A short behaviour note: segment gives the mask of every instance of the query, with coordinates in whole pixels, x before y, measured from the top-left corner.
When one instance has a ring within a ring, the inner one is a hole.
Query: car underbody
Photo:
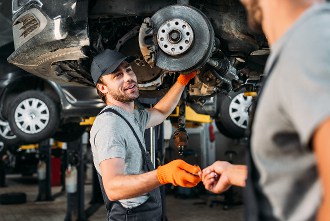
[[[125,0],[115,0],[111,1],[103,0],[91,1],[61,0],[49,2],[42,0],[35,0],[23,1],[13,0],[13,33],[15,45],[15,52],[9,57],[8,61],[25,70],[38,76],[66,84],[74,84],[94,86],[90,75],[90,64],[95,55],[107,48],[113,49],[136,58],[132,65],[137,77],[142,98],[161,98],[175,82],[178,73],[187,73],[198,68],[200,72],[189,86],[186,101],[197,113],[207,114],[218,120],[224,115],[220,110],[224,100],[229,99],[239,103],[239,99],[233,99],[232,94],[239,95],[245,91],[257,90],[262,75],[265,62],[269,52],[265,37],[261,34],[254,33],[249,30],[246,20],[245,10],[238,0],[212,0],[170,1],[156,0],[152,1],[142,0],[133,1]],[[242,129],[246,128],[247,123],[236,117],[236,125]],[[246,114],[249,105],[243,102],[242,107]],[[232,120],[235,124],[235,115]]]

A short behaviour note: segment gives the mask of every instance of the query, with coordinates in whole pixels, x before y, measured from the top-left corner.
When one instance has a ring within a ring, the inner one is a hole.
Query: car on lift
[[[244,96],[244,91],[258,91],[266,59],[269,53],[267,42],[263,34],[254,33],[248,28],[245,11],[239,0],[181,0],[176,1],[172,0],[138,0],[134,1],[124,0],[97,0],[93,1],[83,0],[60,0],[56,1],[34,0],[12,0],[12,27],[15,46],[15,50],[8,58],[9,62],[37,76],[58,82],[74,85],[93,85],[92,79],[90,75],[90,64],[95,55],[107,48],[119,51],[126,55],[131,55],[137,57],[132,65],[137,76],[141,97],[157,99],[163,96],[175,81],[178,73],[187,73],[198,68],[200,72],[189,86],[186,101],[196,113],[207,114],[214,118],[218,129],[226,135],[233,138],[242,138],[248,123],[248,114],[253,98]]]
[[[79,125],[83,118],[97,115],[100,110],[104,107],[104,103],[97,95],[95,88],[86,86],[77,85],[73,86],[60,84],[31,74],[7,62],[7,58],[14,50],[13,42],[0,46],[0,140],[6,145],[17,147],[21,144],[26,143],[36,143],[46,139],[52,137],[59,141],[69,142],[76,139],[83,134],[86,128]]]

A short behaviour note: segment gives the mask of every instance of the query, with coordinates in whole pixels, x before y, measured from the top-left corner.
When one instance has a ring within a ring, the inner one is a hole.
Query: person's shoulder
[[[93,123],[93,127],[112,127],[112,126],[117,124],[118,122],[118,118],[119,118],[116,114],[109,111],[105,111],[103,112],[97,116],[96,117]]]
[[[317,25],[316,23],[312,22],[304,27],[300,27],[288,40],[285,44],[284,50],[281,54],[285,62],[289,61],[292,63],[297,63],[297,62],[301,63],[306,59],[310,62],[303,62],[307,65],[313,61],[317,61],[325,55],[324,53],[328,53],[327,50],[329,50],[328,39],[330,39],[330,30],[325,30],[325,28],[316,27]]]
[[[109,120],[113,118],[115,118],[116,115],[113,113],[109,111],[105,110],[101,112],[100,113],[100,114],[96,116],[95,121],[97,122],[101,122],[101,123],[105,120]]]
[[[293,37],[290,42],[290,45],[298,47],[299,50],[303,50],[305,49],[311,51],[316,51],[323,48],[323,49],[328,48],[328,42],[330,35],[330,29],[326,28],[330,23],[330,9],[327,10],[328,14],[321,10],[321,6],[318,11],[315,8],[314,13],[310,13],[305,19],[301,19],[296,26]]]

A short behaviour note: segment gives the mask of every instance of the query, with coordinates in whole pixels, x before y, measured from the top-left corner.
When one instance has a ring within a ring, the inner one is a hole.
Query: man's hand
[[[201,170],[199,166],[194,166],[189,164],[182,160],[174,160],[169,163],[164,165],[157,168],[157,177],[160,183],[163,184],[171,183],[176,186],[189,187],[193,187],[197,185],[201,180],[201,179],[198,174],[202,171]]]
[[[225,191],[232,185],[241,186],[245,186],[245,182],[247,175],[247,170],[246,166],[242,165],[233,165],[227,162],[223,161],[217,161],[210,166],[204,169],[203,168],[202,179],[203,183],[206,189],[214,193],[221,193]]]
[[[204,185],[206,189],[214,193],[220,193],[226,191],[231,185],[228,175],[226,173],[227,168],[233,165],[230,164],[230,163],[222,161],[217,161],[210,166],[203,169],[202,176],[202,180]]]
[[[196,76],[197,73],[198,75],[198,71],[194,71],[188,74],[183,74],[181,73],[177,80],[177,82],[184,86],[186,86],[189,82],[190,80]]]

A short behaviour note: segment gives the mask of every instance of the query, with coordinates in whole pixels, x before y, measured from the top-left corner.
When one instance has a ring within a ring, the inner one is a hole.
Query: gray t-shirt
[[[279,58],[262,92],[257,108],[252,131],[252,157],[260,176],[258,189],[263,197],[258,206],[265,220],[301,221],[306,220],[314,220],[322,198],[322,191],[317,170],[317,164],[311,144],[313,134],[320,123],[330,116],[330,27],[330,4],[322,4],[313,7],[304,13],[289,31],[272,47],[272,51],[266,66],[265,74],[279,55]]]
[[[132,131],[125,121],[122,118],[115,114],[110,112],[104,112],[96,117],[90,132],[90,140],[93,157],[94,165],[97,171],[102,175],[100,169],[100,163],[105,160],[113,158],[122,158],[125,162],[124,174],[139,174],[144,173],[142,166],[143,162],[142,153],[137,140]],[[144,137],[144,133],[146,125],[150,118],[150,114],[148,110],[135,110],[134,113],[129,113],[122,109],[116,106],[107,106],[103,109],[111,108],[117,111],[125,117],[131,124],[145,148]],[[124,207],[129,208],[135,207],[145,202],[148,198],[147,194],[134,198],[121,200],[119,201]]]

